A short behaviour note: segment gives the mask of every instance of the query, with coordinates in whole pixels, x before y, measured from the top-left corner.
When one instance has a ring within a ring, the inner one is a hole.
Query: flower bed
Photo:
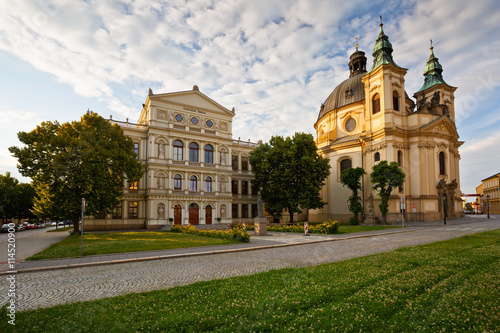
[[[225,230],[220,229],[214,230],[215,229],[208,230],[195,228],[193,225],[186,225],[180,226],[174,225],[171,229],[172,232],[182,233],[189,234],[196,234],[202,236],[224,239],[233,239],[242,242],[250,242],[250,234],[245,230],[241,228],[235,227]]]
[[[308,224],[308,233],[316,233],[333,234],[338,232],[338,228],[341,222],[338,221],[333,221],[329,220],[321,224]],[[287,225],[281,225],[269,226],[267,230],[270,231],[288,232],[303,233],[304,231],[304,223],[297,223],[299,224]]]

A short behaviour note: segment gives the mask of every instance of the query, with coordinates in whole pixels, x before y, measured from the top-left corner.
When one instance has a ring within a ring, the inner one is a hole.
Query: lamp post
[[[447,210],[447,199],[446,194],[443,193],[442,197],[443,203],[443,209],[444,223],[446,226]]]
[[[490,204],[489,202],[490,196],[488,195],[486,196],[488,209],[487,218],[490,218]]]

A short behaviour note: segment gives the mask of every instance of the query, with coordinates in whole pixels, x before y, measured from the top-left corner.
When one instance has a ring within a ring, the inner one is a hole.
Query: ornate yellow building
[[[235,115],[234,108],[229,110],[200,92],[196,85],[193,90],[159,94],[154,94],[150,89],[137,124],[112,120],[120,125],[126,134],[133,139],[136,152],[145,169],[145,174],[138,183],[125,184],[124,196],[121,203],[111,215],[85,219],[85,230],[94,230],[141,228],[157,229],[170,224],[211,224],[249,221],[257,215],[257,195],[251,191],[250,180],[253,177],[247,155],[258,145],[249,141],[232,140],[232,119]]]
[[[496,215],[500,214],[500,173],[498,173],[493,175],[482,180],[482,184],[483,192],[480,199],[480,203],[482,208],[482,213],[487,213],[489,207],[490,214],[494,214]]]
[[[442,78],[442,68],[431,47],[431,53],[424,70],[424,84],[414,95],[417,104],[406,94],[404,85],[407,69],[398,66],[392,56],[393,49],[380,24],[380,32],[373,49],[373,66],[367,71],[365,53],[356,49],[349,61],[350,77],[336,87],[321,106],[315,126],[319,153],[330,160],[331,173],[323,190],[323,200],[328,203],[324,208],[309,212],[309,221],[323,221],[330,218],[346,222],[352,216],[348,209],[347,200],[351,192],[339,182],[342,169],[362,166],[368,175],[363,178],[363,189],[364,218],[380,219],[378,194],[372,190],[369,175],[373,166],[381,160],[396,161],[406,173],[405,185],[394,191],[391,197],[387,222],[391,223],[401,220],[400,198],[404,196],[406,200],[406,219],[420,221],[443,219],[443,197],[446,201],[448,219],[463,215],[460,196],[459,156],[458,149],[461,145],[455,124],[454,93],[456,88],[449,85]]]

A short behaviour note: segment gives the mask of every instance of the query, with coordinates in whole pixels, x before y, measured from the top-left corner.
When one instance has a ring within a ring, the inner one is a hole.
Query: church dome
[[[361,72],[349,78],[338,85],[329,96],[325,101],[321,108],[320,113],[318,119],[319,119],[332,110],[340,108],[346,105],[360,101],[365,99],[364,85],[361,79],[365,74],[367,72]]]

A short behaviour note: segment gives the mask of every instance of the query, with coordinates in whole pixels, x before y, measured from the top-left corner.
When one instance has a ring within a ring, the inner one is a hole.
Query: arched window
[[[174,140],[173,147],[174,147],[173,156],[174,160],[181,161],[183,160],[183,145],[182,141],[178,140],[176,140],[175,142]]]
[[[445,156],[444,152],[440,152],[439,155],[439,169],[440,175],[445,175],[445,170],[446,172],[445,165]]]
[[[380,153],[378,152],[377,151],[374,155],[374,162],[376,163],[380,161]]]
[[[399,105],[399,95],[395,90],[393,93],[393,108],[395,111],[399,111],[400,110]]]
[[[212,178],[208,176],[208,177],[205,178],[205,191],[208,192],[212,192]]]
[[[403,161],[403,155],[401,151],[399,150],[398,149],[397,156],[397,161],[399,166],[402,167]]]
[[[174,190],[181,190],[182,188],[182,179],[181,175],[177,174],[174,177]]]
[[[352,163],[350,159],[343,159],[340,163],[340,172],[342,173],[344,170],[352,168]]]
[[[374,115],[380,111],[380,96],[379,94],[375,94],[373,97],[372,102],[372,111]]]
[[[211,145],[207,144],[204,149],[205,151],[205,158],[204,162],[207,164],[213,164],[213,148]]]
[[[198,162],[198,145],[195,143],[193,142],[189,144],[189,161],[192,162]]]
[[[197,191],[197,177],[193,175],[193,176],[190,177],[190,191]]]

